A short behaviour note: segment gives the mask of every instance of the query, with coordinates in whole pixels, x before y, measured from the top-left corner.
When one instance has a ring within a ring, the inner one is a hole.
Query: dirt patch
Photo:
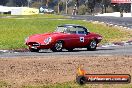
[[[25,85],[47,84],[55,83],[59,83],[71,81],[75,80],[77,69],[79,65],[83,64],[84,65],[84,69],[88,72],[86,73],[90,73],[99,74],[97,73],[103,74],[108,73],[127,74],[131,74],[132,72],[132,56],[86,56],[88,57],[84,56],[46,56],[44,57],[23,57],[17,58],[11,59],[13,58],[4,59],[0,59],[0,80],[3,81],[9,82],[12,85],[18,86]]]

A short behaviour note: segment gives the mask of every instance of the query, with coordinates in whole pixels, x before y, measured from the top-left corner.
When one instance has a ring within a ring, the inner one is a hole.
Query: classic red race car
[[[71,51],[75,48],[87,48],[87,50],[92,50],[90,51],[96,50],[97,44],[102,40],[102,36],[101,35],[89,32],[89,30],[82,26],[73,24],[64,24],[66,25],[62,25],[58,26],[56,30],[54,31],[56,32],[51,33],[37,34],[30,36],[25,40],[26,44],[29,48],[30,51],[33,52],[37,52],[41,49],[50,49],[55,52],[59,52],[63,50],[61,49],[68,49],[66,50]]]

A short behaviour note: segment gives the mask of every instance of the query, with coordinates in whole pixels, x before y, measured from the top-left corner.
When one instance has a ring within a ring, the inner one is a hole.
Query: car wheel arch
[[[64,40],[56,40],[55,43],[57,43],[59,41],[63,43],[64,44],[65,43]]]
[[[98,38],[92,38],[88,39],[87,45],[88,44],[93,40],[96,40],[94,41],[98,42],[97,39]]]
[[[98,45],[99,42],[97,38],[92,39],[95,40],[97,43]]]

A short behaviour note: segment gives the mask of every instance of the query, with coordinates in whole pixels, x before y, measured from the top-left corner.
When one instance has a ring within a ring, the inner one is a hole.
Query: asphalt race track
[[[61,52],[53,52],[50,50],[40,50],[40,51],[39,53],[26,51],[27,52],[23,52],[7,51],[0,51],[0,57],[3,58],[15,57],[26,56],[54,56],[58,55],[56,56],[61,55],[69,55],[73,56],[71,55],[84,56],[92,56],[90,55],[94,56],[103,55],[107,56],[108,54],[108,56],[111,55],[132,55],[132,45],[126,45],[122,46],[118,46],[102,47],[98,47],[96,51],[88,51],[84,48],[85,49],[76,49],[72,52],[67,52],[69,51],[64,50]]]
[[[130,28],[132,28],[132,17],[108,17],[94,16],[89,16],[83,15],[85,16],[70,16],[74,19],[78,19],[90,21],[96,21],[103,22],[111,24],[125,27]]]

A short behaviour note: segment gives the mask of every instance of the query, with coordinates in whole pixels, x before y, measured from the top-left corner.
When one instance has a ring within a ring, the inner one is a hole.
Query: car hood
[[[59,35],[63,35],[63,33],[59,33],[55,32],[56,33],[50,33],[38,34],[32,35],[28,37],[27,42],[33,42],[42,43],[46,38],[50,37],[54,37]]]

